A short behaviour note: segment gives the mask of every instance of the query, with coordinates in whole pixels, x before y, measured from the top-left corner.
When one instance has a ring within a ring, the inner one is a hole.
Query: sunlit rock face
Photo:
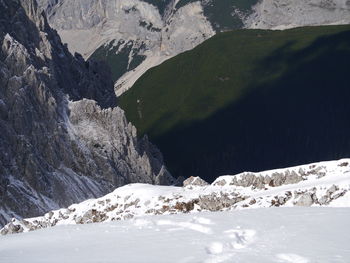
[[[302,1],[280,0],[265,0],[254,6],[252,15],[246,19],[245,23],[247,27],[251,28],[272,29],[283,29],[301,26],[326,25],[335,24],[350,24],[350,2],[346,0],[308,0]]]
[[[90,57],[105,61],[112,67],[112,78],[115,83],[116,95],[120,95],[133,86],[137,79],[149,69],[178,54],[195,47],[218,32],[240,28],[282,29],[310,25],[341,24],[350,23],[350,17],[349,0],[311,0],[303,1],[281,0],[276,1],[272,0],[248,0],[244,1],[230,0],[204,0],[200,1],[192,0],[94,0],[38,0],[40,6],[47,14],[50,25],[58,31],[64,43],[68,43],[68,48],[73,52],[79,52],[85,59]]]

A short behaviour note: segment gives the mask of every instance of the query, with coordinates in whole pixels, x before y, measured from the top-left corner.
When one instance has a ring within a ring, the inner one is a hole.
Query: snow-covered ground
[[[95,262],[144,262],[181,263],[256,262],[307,263],[350,262],[350,158],[336,161],[323,162],[256,173],[244,173],[232,176],[222,176],[210,185],[199,178],[189,178],[182,187],[135,184],[124,186],[105,196],[48,213],[41,217],[20,220],[14,219],[0,231],[4,235],[0,237],[0,263],[8,263]],[[12,235],[5,234],[20,233]]]
[[[55,262],[59,263],[100,262],[141,262],[160,263],[175,262],[181,263],[198,262],[212,263],[221,262],[255,262],[308,263],[350,262],[350,230],[349,226],[350,208],[274,208],[254,209],[219,212],[209,212],[160,216],[137,217],[131,220],[81,225],[59,226],[21,234],[0,236],[0,263],[48,263]]]
[[[30,231],[59,225],[82,224],[124,220],[146,215],[166,215],[193,212],[238,210],[252,208],[284,207],[303,206],[350,207],[350,159],[342,159],[342,160],[317,163],[256,173],[247,172],[231,176],[221,176],[210,185],[199,178],[190,178],[184,182],[185,187],[165,186],[157,186],[145,184],[133,184],[124,186],[101,198],[88,200],[78,204],[74,204],[69,207],[49,212],[43,216],[21,220],[14,219],[1,230],[0,234],[7,234]]]

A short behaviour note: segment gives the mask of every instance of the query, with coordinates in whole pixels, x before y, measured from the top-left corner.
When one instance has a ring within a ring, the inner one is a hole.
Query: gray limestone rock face
[[[117,105],[117,101],[109,71],[103,64],[92,61],[87,62],[79,55],[72,56],[66,46],[62,44],[59,36],[48,24],[44,13],[39,10],[35,0],[8,0],[0,2],[0,189],[0,225],[9,221],[11,217],[31,217],[90,198],[101,196],[124,184],[139,182],[158,184],[171,184],[173,179],[166,169],[160,151],[146,139],[138,140],[135,129],[125,118],[124,112]]]
[[[210,37],[215,33],[210,23],[203,13],[203,7],[199,1],[191,1],[179,9],[175,8],[177,1],[171,0],[162,1],[156,0],[98,0],[38,0],[40,7],[46,12],[51,26],[57,30],[62,38],[72,52],[80,52],[84,58],[92,57],[100,60],[104,60],[113,67],[113,78],[116,82],[115,86],[116,92],[120,94],[132,86],[137,79],[151,67],[158,65],[165,60],[185,51],[193,48]]]
[[[87,0],[38,0],[40,7],[46,12],[51,26],[57,30],[64,41],[73,52],[79,52],[86,58],[92,56],[107,60],[113,67],[116,92],[119,95],[131,88],[137,79],[149,69],[178,54],[193,48],[212,36],[217,32],[243,28],[281,29],[304,26],[331,24],[346,24],[350,22],[350,8],[348,0],[306,0],[302,1],[286,0],[232,0],[228,1],[218,0]]]
[[[345,24],[349,23],[350,15],[349,17],[350,9],[349,1],[345,0],[306,0],[302,1],[284,0],[261,0],[253,8],[253,12],[245,21],[245,25],[251,28],[274,29],[281,29],[302,26],[306,26],[332,24]]]

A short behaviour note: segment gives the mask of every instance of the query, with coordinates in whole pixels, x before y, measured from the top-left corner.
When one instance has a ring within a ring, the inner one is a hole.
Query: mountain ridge
[[[280,0],[276,1],[266,0],[262,1],[252,0],[206,0],[200,1],[186,0],[176,1],[134,0],[130,1],[120,0],[116,2],[104,0],[98,2],[90,1],[79,1],[63,0],[59,1],[39,0],[40,5],[47,13],[51,26],[58,30],[63,40],[72,51],[78,51],[86,58],[90,57],[105,60],[112,68],[116,91],[118,96],[133,86],[136,80],[149,69],[178,54],[193,48],[219,32],[241,28],[279,29],[311,25],[342,24],[350,23],[349,15],[350,11],[349,5],[346,0],[334,1],[313,0],[301,1]]]
[[[171,183],[173,179],[164,166],[162,155],[146,138],[138,140],[135,128],[126,119],[123,111],[118,106],[112,82],[104,65],[98,62],[86,61],[79,55],[72,56],[62,43],[56,31],[52,30],[48,24],[44,13],[39,9],[35,0],[10,0],[0,2],[0,135],[0,224],[4,224],[11,216],[21,217],[34,216],[50,210],[92,197],[101,196],[117,186],[130,182]]]
[[[83,224],[121,220],[127,220],[144,216],[159,215],[169,215],[181,213],[194,213],[208,211],[228,211],[252,208],[252,209],[268,207],[292,207],[296,206],[307,207],[311,206],[318,207],[324,206],[329,207],[349,207],[350,193],[350,159],[341,159],[343,160],[315,163],[282,169],[278,169],[256,173],[247,172],[236,175],[228,175],[219,177],[210,185],[199,178],[190,178],[184,182],[184,187],[164,186],[154,186],[142,184],[129,185],[118,188],[111,193],[98,199],[87,200],[79,204],[75,204],[70,207],[50,212],[41,217],[31,218],[20,220],[14,219],[0,231],[2,235],[21,232],[26,232],[58,225]]]
[[[162,150],[171,171],[180,176],[199,176],[211,182],[219,175],[229,173],[237,173],[247,170],[257,171],[296,165],[303,163],[341,158],[349,155],[349,142],[347,117],[349,109],[346,99],[349,95],[347,76],[349,72],[348,56],[349,25],[298,28],[280,31],[244,29],[218,34],[192,50],[177,56],[150,70],[139,79],[132,88],[120,97],[120,102],[128,117],[136,126],[141,134],[146,133]]]

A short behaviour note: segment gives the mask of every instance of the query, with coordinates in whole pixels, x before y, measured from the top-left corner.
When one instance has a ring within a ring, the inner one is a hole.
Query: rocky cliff
[[[306,0],[302,1],[280,0],[264,0],[252,7],[252,13],[244,19],[244,23],[246,28],[273,29],[281,29],[305,26],[325,25],[336,24],[350,24],[350,2],[346,0]]]
[[[137,140],[136,130],[125,118],[123,111],[118,106],[108,68],[100,63],[91,61],[87,62],[79,55],[72,56],[66,46],[62,44],[59,36],[56,31],[51,29],[44,13],[40,11],[35,0],[0,0],[0,170],[0,226],[14,216],[22,217],[35,216],[56,208],[108,193],[116,187],[128,183],[135,182],[171,184],[172,178],[164,166],[161,154],[147,139]]]
[[[107,0],[39,0],[40,5],[47,14],[51,25],[58,31],[64,42],[68,44],[70,50],[79,52],[86,58],[91,57],[106,61],[112,68],[117,96],[132,87],[137,79],[149,69],[178,54],[195,47],[218,32],[240,28],[282,29],[310,25],[345,24],[350,22],[350,11],[349,0],[310,0],[304,1],[282,0],[244,0],[197,0],[119,0],[115,1]]]

